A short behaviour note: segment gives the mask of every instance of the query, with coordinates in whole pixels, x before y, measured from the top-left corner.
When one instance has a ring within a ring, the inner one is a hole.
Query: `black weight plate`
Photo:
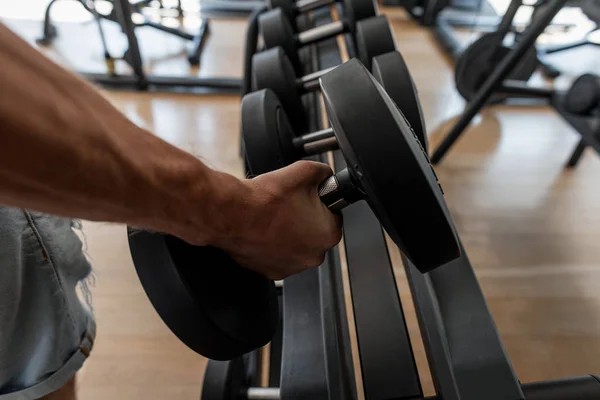
[[[567,92],[565,98],[565,109],[570,112],[581,115],[588,115],[592,110],[600,105],[600,77],[592,74],[584,74],[577,78],[573,83],[571,87]]]
[[[273,9],[280,8],[288,19],[288,20],[295,31],[297,31],[296,18],[297,14],[295,6],[295,2],[291,0],[267,0],[267,2],[269,9]]]
[[[357,47],[357,52],[359,60],[370,70],[373,57],[396,50],[394,38],[387,18],[383,15],[362,20],[356,24],[355,42]]]
[[[248,94],[242,99],[241,112],[242,137],[245,145],[247,161],[250,173],[254,176],[281,168],[291,164],[302,157],[293,145],[294,134],[281,105],[276,95],[269,88]]]
[[[381,86],[358,60],[353,59],[322,77],[320,81],[328,116],[349,169],[359,189],[365,193],[367,202],[392,239],[421,272],[426,272],[449,262],[460,256],[455,228],[443,197],[443,193],[428,158],[406,119]]]
[[[296,82],[296,76],[292,65],[281,47],[276,47],[256,54],[253,57],[252,65],[253,75],[253,84],[254,90],[271,89],[277,96],[283,106],[290,121],[298,133],[304,133],[308,128],[307,122],[308,120]]]
[[[280,46],[290,60],[298,76],[301,72],[301,62],[297,51],[296,40],[291,26],[281,9],[275,9],[265,12],[259,16],[259,27],[263,40],[266,49],[268,49]]]
[[[483,34],[479,39],[474,42],[462,53],[457,61],[455,75],[456,88],[464,99],[470,102],[478,90],[504,57],[509,53],[511,49],[502,45],[504,34],[497,32]],[[535,71],[538,64],[537,53],[534,47],[531,47],[506,78],[511,80],[528,81]],[[488,103],[495,103],[503,101],[507,95],[495,94],[489,98]]]
[[[343,0],[345,16],[346,23],[351,33],[355,33],[356,24],[360,21],[364,19],[376,16],[377,14],[376,6],[374,0]]]
[[[262,346],[269,342],[274,334],[278,320],[278,303],[276,290],[273,282],[256,273],[241,267],[225,253],[217,248],[194,246],[169,235],[131,230],[129,236],[129,245],[134,264],[141,283],[154,308],[171,331],[189,348],[206,357],[219,360],[232,359]]]
[[[428,151],[428,142],[423,115],[416,87],[405,62],[403,58],[399,52],[395,51],[375,57],[372,62],[372,73],[404,115],[409,123],[426,152]]]
[[[201,400],[239,400],[241,395],[247,387],[245,380],[245,371],[243,359],[237,358],[230,361],[221,361],[209,360],[206,367],[202,389]]]

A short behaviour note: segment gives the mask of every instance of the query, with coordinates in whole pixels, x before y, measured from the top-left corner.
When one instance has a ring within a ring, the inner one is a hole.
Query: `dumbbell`
[[[348,167],[325,180],[318,189],[321,199],[334,213],[356,201],[366,200],[389,235],[420,272],[427,272],[459,257],[460,252],[454,226],[435,175],[427,157],[401,112],[374,78],[358,60],[353,59],[320,78],[320,83],[326,109],[337,141]],[[187,346],[206,357],[219,360],[232,359],[262,346],[271,340],[279,319],[277,296],[274,282],[239,265],[222,250],[209,246],[194,246],[169,235],[146,232],[129,235],[129,243],[135,267],[143,287],[156,310],[167,325]],[[290,125],[280,108],[270,120]],[[262,96],[272,92],[265,90],[257,93]],[[270,217],[266,209],[265,218]]]
[[[296,33],[298,31],[296,21],[298,15],[311,11],[324,6],[330,5],[343,0],[300,0],[296,2],[292,0],[267,0],[268,8],[273,9],[280,8],[287,18]],[[377,13],[375,3],[371,0],[344,0],[345,8],[344,10],[346,13],[351,12],[360,19],[363,16],[373,16]]]
[[[296,135],[299,128],[304,130],[308,124],[301,98],[302,92],[320,89],[318,79],[336,67],[317,72],[297,79],[287,58],[280,47],[254,55],[253,64],[255,90],[270,88],[289,119],[294,132],[277,130],[275,126],[268,125],[264,119],[268,113],[254,111],[261,108],[259,97],[246,97],[242,103],[242,120],[248,136],[244,138],[247,154],[247,161],[250,165],[253,173],[258,174],[281,168],[294,162],[303,157],[325,151],[337,149],[337,143],[331,128],[321,131],[300,136]],[[376,57],[372,61],[372,73],[403,113],[426,151],[428,146],[420,103],[412,78],[404,61],[399,52],[393,51]],[[278,137],[278,133],[286,135]]]
[[[252,82],[254,90],[269,88],[275,91],[285,108],[294,126],[306,129],[307,118],[303,107],[301,98],[302,94],[319,89],[318,79],[329,70],[320,71],[298,78],[289,58],[282,47],[278,46],[255,54],[252,60]],[[357,48],[358,58],[366,65],[370,65],[372,58],[378,55],[396,50],[392,32],[386,18],[381,16],[375,18],[371,24],[371,18],[360,21],[356,24],[361,28],[357,29],[356,41],[365,45]],[[361,25],[367,25],[364,30]]]
[[[572,113],[580,115],[588,115],[600,107],[600,76],[592,74],[583,74],[575,80],[567,92],[565,96],[564,106],[566,110]]]
[[[304,46],[345,33],[350,32],[355,41],[358,52],[366,57],[360,60],[369,68],[373,54],[381,54],[396,49],[392,34],[379,37],[366,34],[365,30],[374,30],[381,32],[381,25],[385,24],[389,31],[389,24],[385,16],[363,15],[358,15],[348,12],[345,21],[339,20],[298,33],[294,34],[291,26],[281,9],[274,9],[262,14],[259,18],[259,27],[263,40],[266,49],[281,46],[292,63],[297,74],[301,74],[302,66],[298,53],[298,49]],[[365,39],[374,39],[371,43],[363,43]],[[356,40],[360,37],[362,41]]]
[[[304,129],[307,123],[307,119],[301,98],[303,93],[319,90],[318,79],[335,67],[313,73],[297,79],[288,59],[280,47],[256,54],[253,59],[253,84],[254,90],[268,88],[274,91],[291,121],[293,126]],[[418,95],[411,76],[401,55],[395,50],[372,59],[373,74],[386,90],[397,105],[401,108],[424,148],[427,149],[428,144]]]

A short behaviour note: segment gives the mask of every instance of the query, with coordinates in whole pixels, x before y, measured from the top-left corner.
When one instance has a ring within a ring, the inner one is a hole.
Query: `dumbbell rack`
[[[280,377],[276,397],[251,397],[258,398],[350,400],[359,398],[353,365],[348,317],[344,299],[343,270],[347,271],[351,297],[352,315],[356,331],[361,382],[366,400],[397,399],[424,399],[400,298],[394,277],[387,241],[380,224],[366,204],[359,203],[343,210],[344,226],[344,244],[329,252],[322,266],[284,280],[281,301],[283,316],[282,342],[273,344],[281,349],[281,365],[271,357],[271,369]],[[590,400],[600,398],[600,382],[596,377],[588,376],[520,385],[508,358],[464,247],[460,258],[423,276],[405,257],[403,260],[437,396],[427,400],[520,400]],[[342,61],[335,38],[305,49],[300,55],[308,72],[337,65]],[[322,129],[320,103],[316,94],[305,97],[310,116],[310,129]],[[304,24],[319,25],[330,20],[328,12],[318,12]],[[338,150],[333,155],[336,172],[344,168],[344,159]],[[398,207],[402,207],[402,197],[411,193],[398,193]],[[352,40],[345,40],[352,57]],[[324,155],[313,159],[327,161]]]

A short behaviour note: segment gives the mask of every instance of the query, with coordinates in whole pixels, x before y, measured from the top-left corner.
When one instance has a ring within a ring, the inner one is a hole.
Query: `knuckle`
[[[322,175],[327,173],[331,173],[330,167],[326,164],[319,162],[312,161],[306,160],[302,160],[298,162],[299,164],[299,168],[304,171],[308,175]]]
[[[308,265],[308,268],[314,268],[320,266],[325,260],[326,253],[322,253],[309,260],[307,267]]]
[[[329,235],[326,242],[328,248],[332,248],[334,247],[341,241],[342,237],[342,230],[338,228],[338,229],[333,230]]]

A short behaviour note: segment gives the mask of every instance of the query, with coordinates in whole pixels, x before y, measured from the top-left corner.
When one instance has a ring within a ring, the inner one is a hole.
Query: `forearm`
[[[217,223],[213,221],[215,204],[222,203],[222,189],[237,185],[236,180],[211,170],[194,157],[170,145],[133,124],[87,84],[48,60],[17,37],[5,27],[0,24],[0,204],[23,207],[56,214],[93,220],[122,222],[159,230],[178,230],[169,224],[185,225],[188,214],[193,207],[189,202],[197,202],[195,224],[206,222],[206,236],[215,235],[207,229]],[[198,236],[194,241],[201,242],[209,240]],[[217,180],[225,180],[222,185],[215,184]]]

